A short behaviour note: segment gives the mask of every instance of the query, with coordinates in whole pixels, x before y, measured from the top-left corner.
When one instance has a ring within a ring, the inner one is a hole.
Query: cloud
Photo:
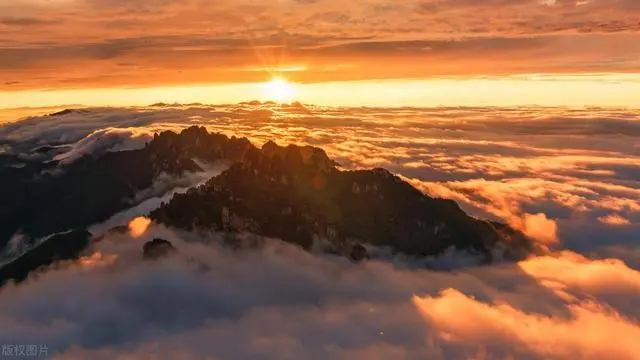
[[[224,234],[186,234],[152,224],[136,238],[129,233],[111,233],[75,263],[62,264],[19,285],[0,288],[0,338],[12,343],[33,342],[47,344],[57,358],[83,358],[148,357],[153,354],[174,358],[347,359],[403,358],[457,359],[462,358],[496,359],[632,359],[638,356],[633,340],[638,336],[640,281],[637,251],[640,194],[634,177],[640,163],[634,143],[638,114],[631,110],[592,109],[578,110],[527,108],[455,108],[413,109],[288,107],[256,103],[218,106],[160,106],[136,108],[84,109],[50,117],[34,117],[0,128],[7,154],[28,152],[45,144],[65,145],[77,155],[141,146],[152,132],[198,125],[229,135],[245,136],[258,146],[270,139],[280,144],[310,144],[323,147],[347,169],[382,165],[403,176],[425,193],[454,199],[473,215],[504,220],[546,243],[552,249],[568,246],[589,255],[569,251],[553,252],[515,264],[477,267],[474,259],[453,252],[421,263],[380,253],[382,260],[354,264],[344,259],[309,253],[277,241],[260,239],[258,248],[240,251],[220,247]],[[157,185],[135,197],[132,207],[93,229],[100,234],[143,214],[175,191],[206,178],[159,179]],[[170,239],[182,255],[157,262],[142,261],[143,242],[156,237]],[[626,225],[611,225],[618,216],[629,221]],[[425,265],[454,272],[426,270]]]
[[[631,269],[619,260],[606,260],[594,261],[573,253],[563,253],[556,257],[548,256],[530,259],[517,264],[521,269],[566,301],[567,314],[543,315],[523,311],[507,303],[496,302],[489,304],[481,302],[454,289],[447,289],[437,296],[414,297],[414,302],[427,321],[437,329],[441,340],[454,346],[463,347],[480,343],[487,344],[489,352],[497,352],[523,358],[563,359],[567,358],[596,359],[636,359],[639,354],[633,339],[639,335],[638,312],[633,303],[640,297],[640,277],[638,272]],[[590,295],[580,297],[579,293]],[[603,303],[595,302],[596,298]]]
[[[631,223],[629,220],[619,215],[613,214],[611,215],[605,216],[598,218],[599,221],[605,224],[607,224],[615,226],[619,226],[630,225]]]
[[[78,261],[57,265],[22,284],[0,287],[0,339],[6,343],[46,343],[57,358],[103,358],[164,356],[168,358],[347,359],[576,359],[633,359],[639,356],[634,341],[640,334],[640,286],[638,240],[640,221],[640,160],[637,146],[639,113],[630,109],[464,108],[334,108],[250,103],[233,105],[177,105],[130,108],[92,108],[24,119],[0,127],[3,155],[24,155],[50,144],[68,150],[66,158],[141,147],[153,132],[196,125],[229,135],[245,136],[258,146],[270,139],[280,144],[310,144],[322,147],[347,170],[380,165],[398,174],[429,195],[454,199],[475,216],[506,221],[549,245],[549,253],[517,263],[478,267],[474,259],[451,252],[425,263],[394,257],[354,264],[345,259],[306,252],[285,243],[244,234],[247,241],[259,244],[258,248],[242,250],[220,247],[225,235],[183,233],[138,220],[144,227],[135,234],[111,232]],[[160,177],[151,188],[136,195],[131,208],[92,228],[97,235],[146,213],[167,197],[217,174],[223,167],[211,166],[209,172],[181,178]],[[155,262],[141,260],[142,244],[156,237],[170,239],[182,255]],[[426,270],[425,265],[454,270],[450,272]],[[19,250],[20,236],[11,244]]]
[[[637,324],[621,317],[613,311],[604,308],[595,304],[569,305],[570,318],[552,317],[525,313],[506,304],[487,305],[479,302],[453,289],[442,291],[441,297],[429,298],[414,298],[414,302],[428,321],[439,330],[439,336],[445,342],[464,347],[468,344],[487,344],[483,350],[475,350],[480,354],[500,353],[522,358],[557,359],[636,359],[640,354],[635,344],[635,338],[640,335],[640,329]]]
[[[132,236],[135,237],[139,237],[145,233],[151,223],[151,220],[145,217],[136,217],[128,224],[129,230]]]
[[[63,164],[68,164],[82,157],[90,154],[96,156],[108,152],[126,151],[143,148],[152,138],[152,134],[144,129],[128,128],[129,129],[115,128],[108,128],[95,131],[72,145],[69,151],[57,155],[53,158]]]
[[[535,215],[529,214],[524,214],[524,223],[522,229],[525,234],[546,244],[553,244],[558,242],[557,231],[557,224],[553,220],[549,220],[545,214],[541,213]]]
[[[628,267],[622,260],[614,259],[591,260],[581,255],[570,252],[564,252],[555,257],[544,257],[534,258],[519,264],[520,268],[526,273],[540,281],[543,286],[552,287],[556,285],[561,285],[557,289],[567,289],[567,291],[581,291],[597,298],[614,307],[624,314],[634,318],[640,316],[638,309],[633,304],[640,295],[640,277],[638,272]]]
[[[637,72],[638,8],[634,1],[603,0],[583,2],[577,7],[575,2],[495,1],[435,1],[409,0],[399,4],[369,0],[346,4],[335,0],[303,1],[255,1],[250,4],[242,1],[214,2],[198,0],[183,1],[171,0],[135,2],[97,0],[93,1],[19,1],[0,5],[2,31],[6,40],[0,44],[0,77],[7,80],[0,87],[9,91],[18,89],[118,87],[136,85],[195,84],[205,82],[240,82],[263,81],[265,75],[248,69],[297,65],[303,64],[307,70],[298,74],[299,81],[354,80],[389,78],[423,78],[441,75],[452,76],[557,73]]]
[[[627,244],[623,245],[606,245],[598,249],[598,251],[594,253],[597,254],[601,257],[608,258],[612,258],[619,259],[623,261],[630,267],[637,270],[640,269],[640,249],[634,244]]]
[[[574,250],[593,252],[604,246],[622,245],[637,242],[640,231],[640,191],[636,180],[640,174],[640,160],[636,146],[640,116],[637,111],[624,109],[501,108],[331,108],[308,105],[303,108],[247,103],[235,105],[208,106],[204,105],[81,109],[58,116],[29,118],[0,128],[0,139],[10,145],[13,153],[30,153],[42,145],[107,144],[107,148],[142,146],[147,135],[162,130],[177,130],[192,125],[206,126],[210,131],[249,138],[257,146],[271,139],[280,144],[310,144],[323,148],[346,169],[384,167],[402,176],[413,185],[430,195],[453,199],[474,216],[506,222],[553,246],[566,246]]]
[[[175,358],[203,358],[317,359],[424,358],[443,359],[466,358],[482,353],[485,359],[521,358],[536,359],[573,359],[579,353],[583,358],[630,359],[638,355],[632,341],[640,329],[632,299],[637,299],[639,273],[616,261],[595,261],[570,253],[531,259],[518,264],[468,268],[449,273],[406,267],[397,267],[387,262],[372,261],[356,264],[342,258],[312,254],[292,246],[269,239],[257,249],[235,250],[218,246],[219,234],[201,235],[174,232],[153,224],[140,238],[115,233],[97,243],[91,252],[75,263],[63,264],[22,284],[5,286],[0,291],[0,336],[11,343],[32,342],[47,344],[54,358],[97,358],[165,356]],[[142,243],[154,237],[170,238],[182,255],[152,262],[141,260]],[[618,341],[599,341],[617,335]]]
[[[144,233],[149,225],[148,219],[144,217],[154,210],[158,208],[164,203],[168,203],[175,194],[184,193],[190,189],[203,184],[213,177],[218,175],[227,168],[227,164],[217,163],[210,164],[195,159],[203,171],[188,173],[177,177],[166,174],[162,174],[156,178],[150,188],[140,191],[131,199],[126,200],[131,203],[131,207],[113,215],[108,219],[101,223],[92,225],[87,229],[95,236],[99,236],[116,227],[127,225],[132,233]]]
[[[6,17],[1,19],[0,20],[0,24],[8,26],[28,27],[35,26],[39,26],[55,24],[58,21],[54,20],[51,20],[35,18],[24,18]]]

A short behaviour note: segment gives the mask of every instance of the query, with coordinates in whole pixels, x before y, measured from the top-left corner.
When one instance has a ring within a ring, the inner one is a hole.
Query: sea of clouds
[[[640,112],[631,110],[534,108],[334,108],[294,105],[241,104],[218,106],[167,106],[83,109],[57,116],[28,118],[0,127],[0,140],[10,145],[3,150],[31,156],[30,150],[46,145],[60,146],[55,155],[64,165],[84,155],[142,147],[159,131],[198,125],[229,135],[248,138],[258,146],[270,139],[280,144],[309,144],[321,147],[345,169],[384,167],[401,176],[429,195],[455,199],[471,215],[505,221],[549,246],[550,254],[514,264],[464,268],[449,272],[437,272],[380,260],[356,264],[343,259],[308,253],[272,239],[259,249],[239,251],[222,248],[211,238],[198,238],[153,225],[139,238],[130,234],[110,235],[79,262],[61,265],[20,285],[10,285],[0,289],[0,341],[7,343],[46,343],[62,358],[144,357],[158,353],[159,358],[266,359],[639,359],[640,353],[634,341],[640,337],[640,127]],[[183,255],[157,262],[142,261],[141,244],[155,236],[171,239]],[[155,195],[116,217],[119,223],[138,215],[163,196]],[[212,166],[211,175],[223,170]],[[201,183],[200,177],[184,184]]]
[[[161,359],[523,359],[638,359],[640,274],[618,260],[590,260],[569,251],[511,264],[468,268],[449,273],[424,269],[399,267],[387,262],[373,261],[356,264],[342,258],[309,253],[273,239],[257,249],[237,251],[219,246],[214,236],[196,241],[153,224],[142,237],[115,233],[99,243],[92,253],[74,263],[63,264],[20,285],[7,285],[0,292],[0,337],[5,343],[44,343],[57,358],[125,359],[149,357],[152,353]],[[170,238],[181,254],[158,262],[142,260],[141,244],[154,237]]]

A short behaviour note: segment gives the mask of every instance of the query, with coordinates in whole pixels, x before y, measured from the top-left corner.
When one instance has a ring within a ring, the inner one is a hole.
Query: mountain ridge
[[[318,238],[324,239],[348,253],[353,246],[362,243],[391,248],[395,251],[418,256],[434,256],[451,247],[480,254],[490,262],[494,256],[494,245],[505,245],[503,254],[508,258],[520,259],[532,250],[530,240],[518,232],[503,225],[475,219],[465,214],[453,200],[430,198],[385,169],[342,171],[321,149],[308,146],[280,146],[269,140],[261,149],[249,148],[238,162],[202,186],[174,196],[172,200],[150,213],[153,220],[166,225],[187,230],[207,230],[241,232],[247,231],[292,242],[309,249]],[[199,132],[202,138],[209,134],[205,128],[189,128],[189,133]]]
[[[343,170],[322,149],[310,146],[280,146],[271,140],[258,149],[248,139],[208,132],[206,128],[193,126],[176,133],[171,131],[158,132],[142,149],[85,156],[61,167],[50,163],[43,167],[34,166],[35,171],[22,169],[2,170],[20,172],[20,179],[29,179],[18,192],[6,195],[10,198],[0,210],[3,219],[0,234],[5,236],[4,244],[17,231],[32,239],[70,230],[81,231],[131,206],[129,201],[136,193],[150,187],[156,177],[163,173],[178,176],[203,170],[194,159],[210,162],[221,161],[228,163],[229,168],[205,183],[182,194],[175,194],[169,202],[150,212],[149,217],[156,222],[173,228],[201,232],[225,232],[229,241],[236,241],[239,235],[247,232],[262,236],[279,239],[309,249],[319,242],[323,243],[326,251],[358,260],[368,258],[365,245],[387,248],[394,252],[417,257],[436,256],[452,248],[477,255],[486,263],[502,259],[519,261],[534,251],[534,242],[518,231],[504,224],[476,219],[468,215],[452,200],[431,198],[385,169]],[[76,241],[52,250],[51,246],[37,247],[31,250],[48,249],[45,255],[32,254],[38,261],[24,263],[42,266],[58,258],[76,258],[86,243]]]

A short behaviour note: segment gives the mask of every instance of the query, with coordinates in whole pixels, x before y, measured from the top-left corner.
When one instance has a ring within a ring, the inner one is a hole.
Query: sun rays
[[[291,102],[295,99],[297,92],[295,84],[288,81],[282,77],[274,77],[271,81],[261,84],[262,90],[262,97],[268,100],[283,103]]]

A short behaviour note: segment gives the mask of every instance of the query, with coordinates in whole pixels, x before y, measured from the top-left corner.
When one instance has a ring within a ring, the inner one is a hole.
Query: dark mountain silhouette
[[[261,149],[250,147],[246,149],[241,159],[220,175],[200,187],[175,196],[169,203],[154,211],[151,216],[155,221],[174,227],[190,230],[209,230],[231,232],[249,232],[276,238],[310,248],[316,239],[323,239],[335,250],[348,256],[365,257],[360,246],[361,242],[390,248],[395,251],[418,256],[437,255],[451,247],[480,254],[490,261],[498,248],[503,250],[501,255],[515,259],[520,258],[531,252],[531,244],[522,234],[504,225],[474,219],[463,212],[456,203],[450,200],[430,198],[384,169],[360,171],[340,171],[321,148],[293,146],[281,147],[269,141]],[[208,135],[205,129],[188,129],[191,134],[199,132],[198,138],[215,137],[220,135]]]
[[[89,245],[91,237],[89,232],[82,230],[77,230],[61,234],[55,235],[43,242],[4,266],[0,267],[0,286],[11,280],[18,282],[25,280],[30,273],[38,269],[52,264],[57,261],[77,259],[81,251]]]
[[[141,150],[106,153],[98,157],[86,156],[64,167],[57,167],[55,162],[41,163],[20,161],[10,156],[0,157],[0,165],[8,165],[0,168],[0,248],[7,244],[12,235],[19,231],[30,237],[36,238],[71,229],[86,227],[105,220],[114,214],[131,206],[130,200],[140,191],[149,188],[161,173],[176,175],[203,170],[192,160],[197,157],[211,161],[222,159],[234,161],[241,157],[242,151],[252,145],[245,139],[230,139],[225,136],[213,134],[204,139],[200,131],[188,128],[179,135],[171,132],[163,132]]]
[[[172,243],[167,240],[156,238],[152,240],[147,242],[143,246],[143,255],[144,259],[153,260],[168,256],[176,252],[176,250]]]
[[[157,135],[141,150],[108,152],[98,156],[85,156],[70,164],[29,161],[10,155],[0,155],[0,197],[0,246],[4,246],[18,230],[29,240],[74,229],[82,229],[105,220],[132,205],[131,200],[139,191],[149,188],[161,173],[176,175],[203,170],[193,159],[229,162],[230,168],[203,185],[178,195],[150,214],[154,221],[176,228],[200,231],[223,231],[232,242],[237,234],[246,232],[281,239],[308,249],[321,242],[326,251],[340,254],[357,261],[368,258],[366,244],[389,248],[393,251],[415,256],[437,255],[452,247],[478,254],[488,262],[498,256],[518,260],[533,251],[532,242],[519,232],[503,224],[479,220],[468,216],[454,201],[429,197],[384,169],[341,171],[322,149],[306,146],[281,147],[270,141],[259,149],[246,140],[207,132],[206,128],[190,127],[179,134],[167,131]],[[10,269],[33,269],[48,263],[42,259],[68,258],[86,246],[85,242],[60,240],[81,238],[74,233],[51,239],[5,271],[22,276],[22,272]]]

